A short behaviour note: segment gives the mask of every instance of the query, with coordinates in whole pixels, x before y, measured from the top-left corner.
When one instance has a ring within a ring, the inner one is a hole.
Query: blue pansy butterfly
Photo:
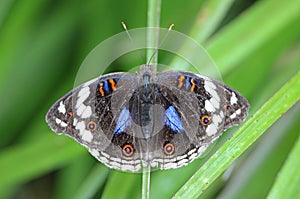
[[[46,116],[46,121],[54,132],[67,135],[86,147],[93,156],[110,168],[134,172],[138,171],[144,166],[163,169],[177,168],[186,165],[202,154],[209,145],[221,135],[223,130],[243,122],[248,114],[249,105],[247,101],[240,93],[218,81],[202,75],[184,71],[171,71],[154,73],[152,65],[142,65],[139,73],[125,73],[121,72],[108,74],[96,78],[77,87],[58,100],[50,109]]]

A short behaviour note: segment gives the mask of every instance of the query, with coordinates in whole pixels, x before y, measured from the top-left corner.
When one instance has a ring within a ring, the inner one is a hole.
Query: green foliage
[[[224,82],[244,94],[251,104],[250,115],[245,123],[238,128],[228,130],[217,142],[210,153],[185,167],[174,170],[156,171],[151,174],[150,198],[170,198],[174,195],[178,197],[189,198],[199,197],[204,198],[292,198],[299,197],[299,151],[300,108],[298,103],[300,95],[300,27],[298,21],[300,17],[300,5],[298,0],[263,0],[250,2],[241,0],[210,0],[174,1],[166,0],[161,2],[161,11],[160,20],[161,27],[168,28],[171,23],[175,24],[174,29],[189,36],[205,47],[221,72]],[[83,147],[66,137],[55,135],[48,127],[44,118],[48,109],[58,98],[71,89],[78,69],[85,57],[98,43],[123,30],[120,22],[125,21],[129,29],[147,26],[147,1],[103,1],[93,0],[85,2],[77,0],[52,1],[48,0],[36,1],[32,0],[24,1],[1,0],[0,5],[0,91],[1,106],[0,113],[0,196],[4,198],[98,198],[140,198],[142,185],[141,174],[125,173],[108,169],[92,158]],[[139,62],[140,56],[133,59],[120,59],[113,63],[108,71],[126,71]],[[175,57],[170,63],[177,69],[187,69],[186,65]],[[159,55],[159,60],[168,59]]]

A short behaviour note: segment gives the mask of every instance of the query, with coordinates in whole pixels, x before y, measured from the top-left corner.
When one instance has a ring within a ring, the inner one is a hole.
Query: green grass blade
[[[106,179],[107,179],[109,173],[109,169],[103,165],[101,164],[97,164],[83,182],[82,184],[76,192],[75,192],[73,197],[71,198],[78,199],[86,199],[91,198],[96,195],[96,194],[104,184]]]
[[[10,69],[10,61],[13,61],[15,59],[18,48],[23,41],[23,40],[32,29],[33,24],[36,23],[40,16],[40,11],[42,10],[49,0],[43,0],[37,1],[33,0],[9,2],[8,0],[5,0],[0,3],[1,5],[0,12],[3,18],[7,18],[2,24],[0,33],[0,52],[1,56],[0,65],[0,82],[5,76],[5,72]],[[5,10],[10,9],[9,12]],[[2,22],[0,21],[0,26]],[[1,17],[0,15],[0,19],[1,21]]]
[[[210,0],[205,2],[205,3],[199,12],[197,17],[197,21],[195,21],[194,26],[193,26],[189,35],[194,39],[200,43],[202,43],[208,39],[218,27],[232,5],[234,1],[235,0]]]
[[[292,150],[286,162],[280,172],[276,181],[269,194],[267,198],[270,199],[293,198],[300,198],[300,188],[299,190],[300,184],[300,160],[299,156],[300,152],[300,137],[298,137],[298,140]]]
[[[218,197],[226,199],[237,199],[241,198],[245,199],[260,198],[266,198],[272,186],[277,175],[292,147],[297,139],[299,132],[300,104],[298,103],[284,115],[253,144],[250,149],[234,162],[233,169],[229,169],[231,174],[228,180],[223,181],[222,192],[218,191]],[[251,110],[257,110],[271,96],[289,79],[299,70],[300,62],[300,46],[292,46],[279,56],[279,59],[276,52],[276,62],[269,62],[274,63],[267,74],[265,75],[261,82],[264,82],[263,88],[261,85],[257,85],[256,89],[253,89],[253,96],[255,99],[251,105]],[[269,65],[265,58],[259,62],[259,68]],[[287,35],[283,35],[278,38],[288,38]],[[278,70],[278,67],[282,64],[283,70]],[[281,47],[276,45],[275,49],[284,49]],[[262,51],[266,54],[266,49]]]
[[[161,7],[161,0],[148,0],[147,28],[148,27],[159,27],[160,23]],[[142,169],[142,199],[149,199],[150,197],[150,189],[151,171],[151,167],[149,164],[148,166]],[[155,28],[152,32],[152,29],[148,29],[147,34],[147,45],[150,46],[156,46],[158,49],[159,45],[158,41],[159,35],[159,31],[155,31]],[[156,49],[154,50],[148,48],[147,51],[147,62],[154,65],[155,66],[154,71],[158,70],[157,69],[156,67],[158,59],[158,52],[156,52]]]
[[[11,7],[14,2],[14,0],[4,0],[0,1],[0,29],[2,25],[9,12],[9,11],[11,8]]]
[[[21,144],[4,151],[5,152],[0,153],[0,169],[1,173],[0,184],[0,194],[5,191],[7,187],[18,185],[36,177],[44,173],[49,171],[60,167],[68,163],[79,155],[85,151],[81,146],[76,144],[69,138],[49,133],[39,140],[35,140],[35,142],[31,143]]]
[[[15,41],[9,33],[4,34],[0,34],[0,52],[1,56],[0,63],[0,76],[3,75],[0,79],[0,96],[2,106],[0,110],[0,136],[1,134],[0,146],[4,146],[10,143],[14,138],[18,137],[19,133],[23,130],[22,127],[28,124],[29,120],[34,114],[38,106],[44,105],[48,95],[52,92],[53,86],[58,84],[52,80],[61,81],[59,74],[63,73],[68,56],[59,56],[65,52],[65,48],[72,44],[73,40],[71,36],[76,28],[76,18],[73,14],[77,8],[69,5],[65,5],[71,11],[66,13],[63,7],[54,14],[38,29],[33,31],[28,37],[25,41],[21,41],[26,44],[18,48],[12,48],[14,58],[10,59],[9,63],[5,61],[7,55],[5,51],[10,49],[12,44],[6,42],[10,40]],[[15,114],[14,109],[19,109],[17,119]],[[8,121],[14,121],[14,126],[7,122]],[[23,103],[19,103],[21,98]],[[20,38],[15,35],[17,40]],[[1,43],[2,38],[5,42]],[[23,87],[20,89],[20,84]]]
[[[188,35],[195,40],[200,44],[204,43],[207,40],[209,36],[211,36],[218,26],[230,7],[234,1],[235,0],[212,0],[210,1],[206,1],[199,11],[193,26],[191,29],[190,33]],[[178,57],[175,57],[170,64],[174,70],[175,69],[184,70],[188,70],[187,66],[188,66],[185,61]],[[188,46],[183,45],[182,48],[186,48]],[[175,27],[176,29],[176,25],[175,23]]]
[[[218,197],[224,199],[241,199],[266,198],[270,190],[273,185],[277,175],[289,154],[299,135],[299,127],[300,107],[300,103],[298,103],[285,114],[256,141],[247,152],[237,159],[229,170],[230,174],[228,179],[224,181],[223,178],[219,178],[224,184],[222,191],[218,193]]]
[[[176,198],[193,198],[197,197],[208,188],[209,185],[212,184],[215,179],[222,174],[229,165],[239,156],[258,138],[291,107],[300,99],[300,71],[289,81],[268,101],[234,134],[232,138],[223,145],[192,177],[175,195]]]
[[[77,193],[89,176],[93,171],[93,166],[95,165],[95,161],[93,157],[89,155],[85,154],[80,156],[79,156],[71,162],[59,170],[55,176],[56,177],[54,193],[52,197],[56,199],[75,198],[75,196],[79,196],[79,194],[74,195]],[[93,185],[97,187],[98,184]],[[94,186],[90,186],[91,189]],[[100,181],[101,177],[99,177]]]
[[[148,4],[147,23],[147,27],[159,27],[160,23],[160,18],[161,4],[161,0],[148,0]],[[147,34],[147,46],[158,46],[159,44],[158,45],[159,32],[154,29],[148,29]],[[157,60],[158,56],[156,52],[155,53],[154,55],[153,56],[154,51],[153,49],[147,49],[146,63],[150,61],[151,64],[157,64]]]
[[[259,1],[230,24],[226,26],[212,38],[212,41],[206,46],[210,55],[216,63],[222,75],[229,73],[233,68],[242,63],[243,60],[254,52],[259,51],[260,48],[267,43],[272,43],[278,33],[286,30],[291,24],[295,24],[298,22],[300,15],[300,5],[299,0],[290,0],[288,4],[279,0],[266,0],[262,1]],[[266,15],[267,10],[277,15]]]
[[[101,197],[103,199],[110,199],[114,198],[123,199],[132,198],[133,193],[138,193],[139,197],[137,198],[141,198],[141,175],[136,174],[132,173],[127,173],[113,170],[107,182],[103,193]]]

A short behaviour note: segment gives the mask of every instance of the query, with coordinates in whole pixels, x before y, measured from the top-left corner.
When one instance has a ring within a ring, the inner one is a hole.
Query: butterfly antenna
[[[123,22],[121,22],[121,23],[129,38],[129,39],[133,46],[136,46],[133,44],[135,44],[133,39],[129,32],[125,23]],[[142,61],[143,63],[145,59],[145,58],[140,52],[139,54]]]
[[[161,41],[162,42],[158,45],[159,46],[155,48],[155,50],[148,61],[147,65],[149,65],[151,61],[155,55],[158,51],[159,49],[165,41],[168,35],[173,28],[174,26],[174,24],[171,24],[168,29],[167,33],[166,33]]]

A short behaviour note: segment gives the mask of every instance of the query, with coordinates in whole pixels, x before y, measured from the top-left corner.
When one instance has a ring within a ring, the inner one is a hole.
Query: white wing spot
[[[61,122],[62,121],[58,118],[55,119],[55,120],[57,124],[60,124]]]
[[[78,122],[75,128],[75,129],[79,130],[79,134],[81,135],[82,139],[88,142],[92,142],[91,141],[93,137],[92,133],[89,131],[85,129],[85,125],[84,121],[80,121],[82,122]]]
[[[80,105],[82,106],[78,107],[77,111],[77,115],[81,116],[85,109],[85,105]]]
[[[57,124],[61,126],[62,127],[66,127],[67,125],[68,124],[64,122],[58,118],[55,119],[55,120]]]
[[[241,109],[237,109],[234,113],[230,115],[230,118],[233,119],[238,115],[241,114]]]
[[[75,117],[73,121],[73,126],[76,126],[78,121]]]
[[[206,111],[210,112],[214,112],[215,110],[214,106],[212,106],[212,103],[208,100],[206,100],[205,103],[205,107]]]
[[[213,83],[209,80],[205,80],[204,88],[207,90],[212,89],[216,89],[216,87],[214,83]]]
[[[86,86],[79,91],[78,96],[78,100],[77,100],[75,108],[77,109],[76,114],[77,112],[77,115],[83,118],[87,118],[91,116],[92,112],[92,110],[90,106],[86,106],[83,102],[89,97],[90,93],[90,88],[87,86]]]
[[[219,95],[218,94],[215,89],[216,89],[216,85],[210,81],[209,80],[205,80],[204,85],[205,90],[209,93],[211,94],[212,98],[214,98],[218,101],[220,101]]]
[[[92,110],[90,106],[86,106],[86,107],[81,116],[83,118],[87,118],[91,116],[92,114]]]
[[[224,118],[224,113],[221,111],[219,114],[221,118]]]
[[[220,105],[219,101],[215,98],[212,97],[210,100],[211,104],[217,109],[221,106]]]
[[[233,119],[236,117],[236,113],[234,113],[230,115],[230,118]]]
[[[212,119],[213,123],[216,124],[220,124],[222,121],[221,117],[218,115],[214,115]]]
[[[63,114],[67,113],[66,112],[66,110],[65,106],[61,100],[58,108],[58,111]]]
[[[61,122],[61,126],[64,127],[68,126],[67,125],[67,123],[63,122]]]
[[[76,108],[77,108],[83,104],[83,103],[88,97],[90,93],[90,90],[88,86],[83,88],[79,91],[78,95],[78,99],[76,104]]]
[[[232,92],[232,95],[230,99],[230,102],[232,105],[237,103],[238,100],[236,96],[235,92]]]
[[[211,124],[207,126],[206,132],[208,136],[211,136],[215,134],[216,132],[217,134],[217,129],[215,125],[212,123]]]

